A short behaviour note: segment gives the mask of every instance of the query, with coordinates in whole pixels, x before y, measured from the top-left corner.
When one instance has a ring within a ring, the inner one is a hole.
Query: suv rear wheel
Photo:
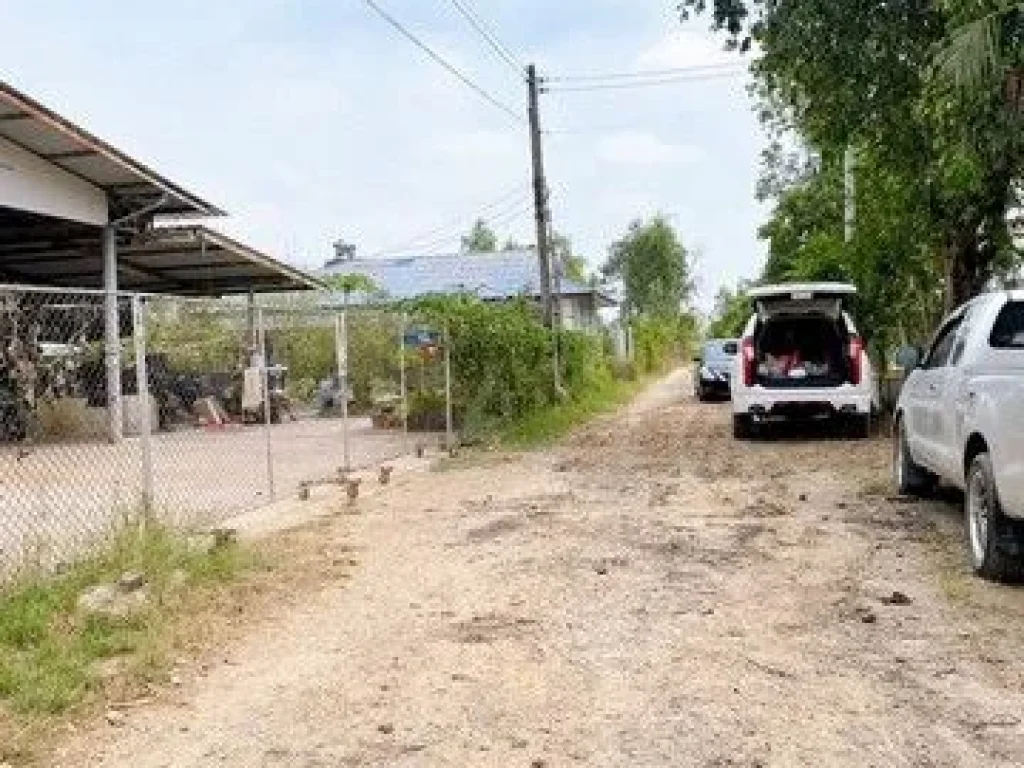
[[[752,438],[753,434],[753,429],[751,417],[747,414],[734,414],[732,418],[733,432],[733,438],[740,440],[746,440]]]
[[[1003,515],[988,453],[983,453],[975,457],[968,472],[965,500],[965,517],[972,566],[978,575],[992,580],[1017,583],[1024,581],[1024,561],[1021,557],[1021,536],[1018,524]]]
[[[934,489],[937,483],[937,478],[927,470],[914,462],[909,450],[905,424],[902,417],[897,423],[894,433],[894,455],[893,459],[894,477],[898,493],[902,495],[920,497],[929,495]]]

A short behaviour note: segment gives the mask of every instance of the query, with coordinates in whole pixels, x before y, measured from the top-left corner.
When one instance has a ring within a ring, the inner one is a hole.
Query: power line
[[[456,9],[485,40],[501,59],[507,63],[523,78],[525,69],[508,47],[503,44],[490,27],[479,15],[460,0],[450,0]]]
[[[410,250],[426,249],[440,242],[447,242],[465,233],[465,224],[482,218],[487,220],[505,215],[511,208],[522,205],[529,196],[529,191],[524,190],[524,185],[519,184],[492,202],[478,209],[476,213],[471,215],[463,215],[449,220],[444,224],[422,233],[401,243],[384,249],[373,255],[378,256],[395,255]],[[458,227],[458,235],[452,232]]]
[[[630,72],[599,73],[582,75],[556,76],[549,76],[544,79],[548,82],[591,82],[595,81],[661,77],[677,75],[709,73],[724,70],[730,70],[742,66],[742,62],[724,62],[716,64],[712,64],[654,70],[645,70]]]
[[[394,28],[438,64],[485,100],[520,123],[526,123],[525,117],[511,107],[500,101],[441,56],[381,7],[373,0],[363,0],[366,4]]]
[[[486,222],[490,228],[507,226],[532,213],[533,208],[532,201],[522,200],[518,206],[498,215],[487,217]],[[449,244],[460,241],[466,232],[460,232],[441,239],[429,246],[424,246],[423,251],[428,254],[436,253],[445,249]]]
[[[722,79],[733,78],[744,74],[744,70],[729,70],[731,71],[712,72],[650,80],[639,80],[630,82],[604,83],[575,86],[558,86],[545,88],[545,92],[559,93],[572,92],[585,92],[607,90],[624,90],[656,86],[671,85],[686,82],[701,82]]]

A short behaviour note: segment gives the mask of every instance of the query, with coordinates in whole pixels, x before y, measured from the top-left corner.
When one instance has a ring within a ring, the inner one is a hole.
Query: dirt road
[[[738,445],[729,437],[727,407],[693,404],[685,374],[676,374],[624,412],[594,424],[559,448],[406,479],[364,505],[361,515],[338,517],[323,531],[329,545],[355,546],[359,563],[348,583],[294,596],[293,606],[226,653],[226,661],[153,707],[131,712],[123,726],[101,728],[62,747],[54,765],[153,768],[160,766],[525,766],[1007,766],[1024,764],[1023,591],[986,585],[969,576],[961,564],[957,510],[949,503],[914,505],[885,500],[886,443],[799,439]]]

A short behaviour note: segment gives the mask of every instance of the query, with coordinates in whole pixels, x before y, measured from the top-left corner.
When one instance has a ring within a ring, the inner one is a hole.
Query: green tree
[[[466,252],[491,253],[497,251],[498,240],[497,236],[491,227],[482,219],[478,219],[473,225],[469,233],[462,238],[461,245],[461,251]]]
[[[693,288],[689,255],[674,229],[663,216],[658,216],[647,222],[636,220],[630,226],[626,235],[612,245],[608,260],[601,269],[605,277],[621,281],[624,289],[623,312],[628,315],[634,314],[667,317],[678,317],[691,296]]]
[[[586,260],[574,253],[571,238],[555,230],[550,239],[550,250],[553,262],[561,265],[564,276],[578,283],[585,284],[589,281]]]
[[[746,281],[740,281],[735,290],[727,286],[722,286],[717,293],[712,318],[707,330],[707,337],[718,339],[738,337],[742,332],[752,313],[751,304],[747,292],[750,284]]]
[[[370,295],[378,293],[380,289],[372,278],[362,273],[335,274],[325,280],[329,288],[343,293],[346,305],[354,292]]]
[[[902,215],[905,225],[884,217],[896,230],[895,239],[902,242],[907,232],[916,232],[938,266],[921,290],[929,294],[933,285],[944,290],[947,307],[965,301],[1016,260],[1006,228],[1006,214],[1024,166],[1024,145],[1018,111],[1019,96],[1008,100],[1005,86],[1015,80],[1001,76],[988,81],[991,87],[964,88],[951,81],[948,72],[956,66],[934,67],[936,50],[962,42],[965,28],[976,30],[966,40],[980,40],[977,29],[999,30],[994,41],[973,49],[983,60],[998,61],[1005,72],[1013,72],[1020,62],[1024,21],[1018,7],[999,0],[868,0],[855,3],[827,3],[816,0],[683,0],[683,15],[710,10],[716,26],[727,33],[730,48],[746,50],[756,41],[760,55],[752,64],[764,122],[779,131],[793,131],[818,154],[836,163],[847,145],[855,145],[868,172],[859,173],[860,203],[878,194],[864,182],[872,175],[883,183],[886,210],[893,211],[888,201],[907,200],[912,204]],[[858,218],[857,238],[848,248],[838,248],[833,228],[809,234],[805,249],[817,251],[818,261],[853,272],[856,260],[871,262],[864,249],[893,239],[878,230],[865,237]],[[909,258],[891,269],[898,276],[915,268],[921,254],[909,248],[889,260]],[[961,61],[971,45],[960,45],[961,57],[947,55],[946,61]]]

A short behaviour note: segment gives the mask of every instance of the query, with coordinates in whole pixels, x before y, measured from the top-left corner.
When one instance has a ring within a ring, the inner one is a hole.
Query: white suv
[[[877,401],[877,388],[871,364],[861,339],[844,305],[857,292],[853,285],[829,283],[789,284],[758,287],[749,292],[755,310],[743,334],[731,384],[734,436],[741,439],[750,437],[765,423],[786,418],[829,419],[842,422],[856,438],[869,435],[871,416]]]
[[[972,566],[979,575],[1000,580],[1021,580],[1024,576],[1024,431],[1024,290],[984,294],[955,311],[944,321],[923,359],[919,351],[901,350],[902,364],[911,369],[897,405],[894,435],[894,474],[900,493],[924,495],[941,481],[965,491],[965,514]]]

